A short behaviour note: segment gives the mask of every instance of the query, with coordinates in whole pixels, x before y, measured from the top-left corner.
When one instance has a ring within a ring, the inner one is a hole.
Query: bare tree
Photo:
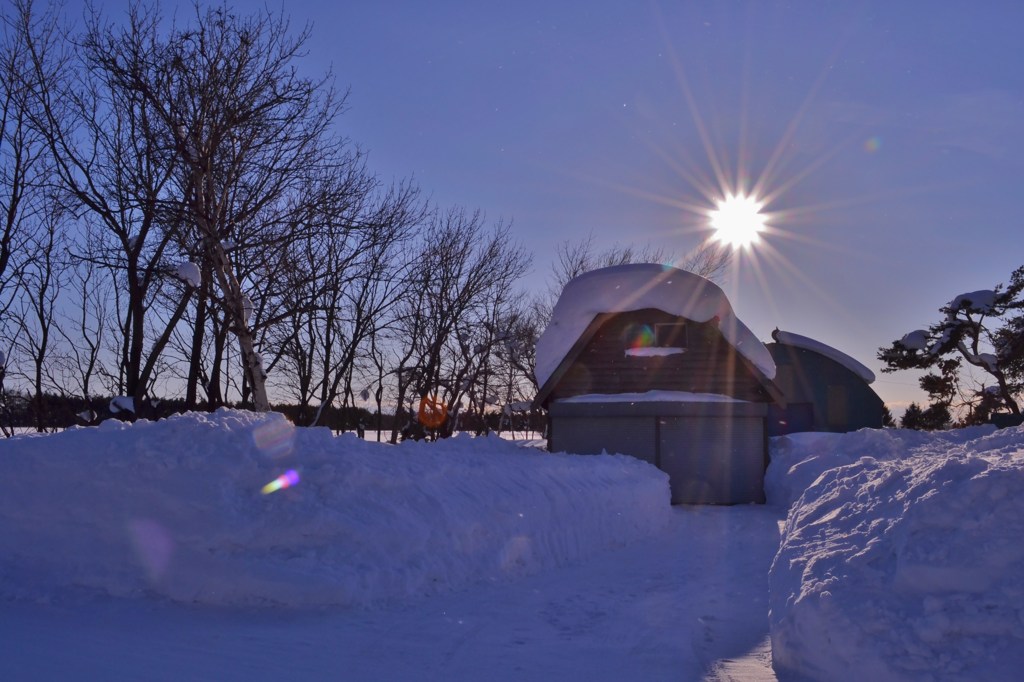
[[[31,228],[44,206],[38,193],[32,190],[40,187],[45,179],[44,158],[45,146],[31,123],[33,100],[31,96],[32,82],[25,76],[30,70],[31,61],[27,36],[15,15],[2,17],[0,40],[0,321],[13,303],[19,280],[19,269],[30,257],[28,246],[31,236]]]
[[[344,405],[354,401],[353,379],[367,370],[369,346],[381,338],[380,330],[394,318],[387,313],[403,296],[405,275],[410,265],[407,248],[424,213],[415,188],[405,182],[386,191],[378,191],[376,180],[366,175],[372,182],[361,185],[358,192],[347,186],[335,195],[341,204],[326,206],[316,230],[306,239],[295,242],[287,254],[285,301],[278,307],[291,313],[277,324],[261,328],[261,343],[273,352],[269,367],[279,365],[287,370],[282,381],[276,381],[298,400],[300,422],[317,424],[325,408],[340,399]]]
[[[450,412],[456,410],[464,390],[458,369],[465,366],[457,333],[473,320],[487,319],[481,312],[498,297],[498,292],[508,292],[529,267],[530,257],[511,241],[509,225],[499,224],[490,232],[485,231],[482,214],[451,209],[435,214],[425,235],[423,248],[414,268],[402,314],[398,319],[403,349],[396,371],[398,410],[402,409],[410,391],[419,399],[434,393],[446,403]]]
[[[31,407],[37,431],[42,432],[46,429],[43,399],[45,390],[56,385],[49,373],[49,362],[55,339],[57,301],[66,277],[66,268],[63,261],[62,234],[60,230],[61,214],[56,202],[50,200],[27,246],[32,254],[20,272],[22,294],[17,309],[18,330],[15,337],[15,348],[31,365],[31,371],[23,373],[32,389]]]
[[[74,292],[67,308],[61,315],[56,329],[61,339],[62,348],[60,365],[62,373],[60,385],[73,387],[74,391],[90,404],[93,393],[93,380],[102,372],[101,355],[109,324],[109,289],[102,279],[95,263],[79,263],[77,268],[69,268],[69,286],[65,288]]]
[[[293,240],[309,215],[310,174],[328,165],[350,163],[327,130],[342,106],[326,78],[317,81],[299,77],[294,67],[309,32],[291,38],[287,21],[267,13],[239,19],[225,7],[203,10],[196,4],[192,25],[175,30],[155,49],[158,67],[139,75],[126,64],[111,62],[111,69],[151,105],[171,136],[186,173],[180,178],[188,225],[194,229],[218,287],[229,330],[237,337],[246,381],[257,410],[269,410],[262,357],[257,351],[247,311],[252,309],[252,297],[233,260],[232,251],[247,249],[266,251]]]
[[[181,222],[180,202],[175,199],[171,182],[179,166],[155,107],[121,78],[122,71],[145,72],[153,57],[148,40],[157,31],[158,17],[141,18],[133,13],[129,26],[121,31],[105,24],[97,13],[92,14],[77,51],[58,53],[59,39],[51,24],[38,28],[27,6],[21,18],[32,58],[33,93],[38,110],[33,119],[34,127],[45,137],[58,181],[69,198],[69,207],[80,215],[98,239],[74,251],[80,260],[92,262],[106,270],[114,280],[120,303],[121,357],[119,389],[141,405],[166,342],[186,307],[189,289],[160,322],[164,327],[150,335],[147,325],[153,323],[156,291],[173,281],[166,261],[175,225]]]

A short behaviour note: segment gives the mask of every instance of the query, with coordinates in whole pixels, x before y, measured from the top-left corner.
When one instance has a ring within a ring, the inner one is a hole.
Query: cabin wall
[[[578,395],[628,393],[661,390],[722,394],[749,401],[768,402],[770,398],[761,383],[735,350],[725,339],[714,322],[699,323],[685,320],[656,309],[645,310],[609,315],[566,373],[560,379],[548,397],[548,401]],[[664,335],[668,343],[679,343],[679,353],[662,356],[630,356],[626,352],[631,346],[640,345]],[[685,323],[684,338],[673,338],[671,326]]]
[[[767,464],[766,405],[762,403],[686,403],[666,402],[602,403],[551,403],[549,410],[551,427],[549,445],[550,451],[582,454],[617,453],[630,455],[646,461],[669,474],[672,504],[739,504],[764,502],[764,474]]]
[[[775,381],[786,398],[786,409],[773,408],[769,413],[769,435],[778,435],[801,431],[848,432],[863,428],[881,428],[884,404],[866,381],[842,365],[816,352],[777,343],[767,345],[777,366]]]

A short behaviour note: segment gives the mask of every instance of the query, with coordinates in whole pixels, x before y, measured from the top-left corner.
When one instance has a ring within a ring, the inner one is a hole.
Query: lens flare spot
[[[645,348],[653,346],[655,342],[655,335],[653,329],[648,325],[630,325],[625,332],[625,346],[630,349]]]
[[[440,399],[436,396],[424,396],[420,402],[417,416],[420,423],[425,427],[429,429],[437,429],[441,427],[447,419],[448,414],[447,405]]]
[[[278,490],[292,487],[300,482],[300,475],[294,470],[289,470],[264,486],[261,491],[265,496]]]
[[[176,545],[164,527],[154,520],[143,518],[130,521],[128,525],[128,532],[138,560],[142,565],[151,583],[156,583],[162,578],[171,560]]]
[[[293,449],[294,427],[290,422],[281,419],[267,422],[254,429],[252,435],[254,444],[261,452],[274,458],[282,458],[291,454]]]
[[[881,147],[882,142],[880,137],[875,136],[870,138],[865,141],[864,146],[865,151],[869,153],[875,153],[879,151]]]
[[[534,562],[532,543],[528,537],[520,535],[511,538],[500,551],[499,563],[503,571],[511,573],[521,573],[529,568]]]

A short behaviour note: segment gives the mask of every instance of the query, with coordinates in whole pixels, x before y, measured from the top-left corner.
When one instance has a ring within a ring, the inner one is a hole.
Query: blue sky
[[[350,96],[339,130],[370,152],[370,166],[387,179],[412,176],[439,204],[483,209],[491,221],[513,220],[515,235],[535,254],[534,285],[542,288],[557,244],[594,235],[598,246],[651,243],[683,255],[708,235],[701,219],[683,206],[708,205],[697,185],[715,177],[708,148],[733,178],[741,158],[751,178],[773,168],[765,187],[778,193],[764,210],[777,217],[761,245],[739,259],[724,284],[740,317],[764,340],[775,326],[821,340],[853,355],[877,371],[876,348],[938,318],[937,308],[960,292],[992,287],[1024,262],[1024,72],[1019,28],[1024,25],[1024,4],[1015,2],[536,2],[326,2],[296,0],[285,7],[296,28],[308,23],[313,33],[303,67],[316,74],[330,67]],[[914,374],[880,376],[875,388],[894,408],[919,397]],[[262,9],[264,2],[234,2],[238,11]]]

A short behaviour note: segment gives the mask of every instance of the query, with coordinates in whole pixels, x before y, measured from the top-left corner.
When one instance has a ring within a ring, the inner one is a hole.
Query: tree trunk
[[[231,331],[235,334],[238,341],[245,381],[252,392],[253,408],[259,412],[269,412],[271,408],[265,385],[266,375],[263,369],[262,360],[255,349],[254,338],[247,319],[243,293],[240,285],[232,270],[229,258],[222,244],[213,237],[208,235],[207,241],[212,263],[223,297],[226,315]]]
[[[204,340],[209,290],[210,272],[202,272],[201,287],[196,307],[196,317],[193,333],[189,363],[189,370],[186,388],[186,409],[192,410],[196,408],[198,400],[198,385],[201,372],[202,356],[202,348]]]

